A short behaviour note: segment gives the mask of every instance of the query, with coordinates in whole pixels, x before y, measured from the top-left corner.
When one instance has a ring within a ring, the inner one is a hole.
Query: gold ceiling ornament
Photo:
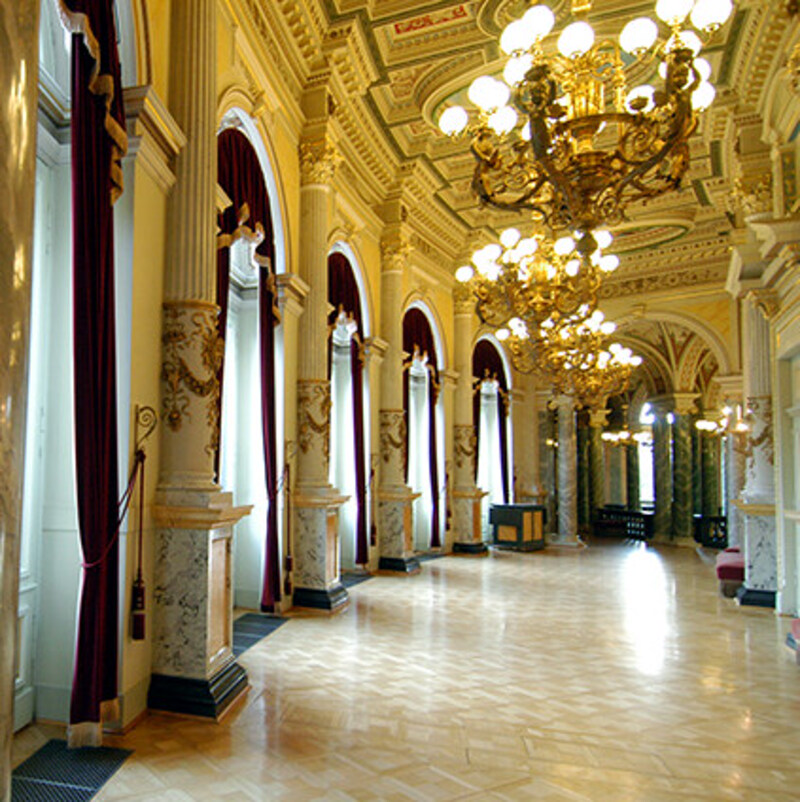
[[[545,52],[545,42],[555,23],[554,13],[544,4],[532,5],[521,18],[511,22],[500,36],[500,48],[508,57],[502,81],[486,74],[474,80],[467,95],[477,109],[471,113],[460,106],[450,106],[440,115],[439,128],[450,137],[469,136],[476,163],[472,187],[482,202],[505,210],[530,210],[534,219],[557,231],[568,229],[586,232],[624,220],[627,204],[677,190],[689,164],[688,140],[697,127],[699,113],[710,105],[715,95],[709,62],[698,56],[703,44],[696,30],[710,35],[730,17],[732,0],[658,0],[654,8],[660,24],[646,16],[629,21],[617,40],[597,40],[587,18],[591,2],[572,0],[573,21],[559,33],[556,52]],[[628,63],[649,63],[662,79],[659,88],[646,84],[628,90],[626,70]]]
[[[611,245],[612,235],[605,230],[582,236],[579,240],[567,235],[553,242],[539,232],[524,238],[515,227],[502,232],[500,240],[482,247],[472,255],[472,265],[464,265],[456,270],[456,279],[470,288],[476,300],[476,310],[481,320],[494,328],[505,327],[512,318],[521,318],[530,330],[534,330],[548,319],[557,324],[584,319],[596,309],[597,294],[603,275],[614,271],[619,266],[619,257],[610,254],[604,255],[602,249]]]
[[[497,338],[504,342],[515,368],[522,373],[533,373],[552,384],[555,394],[573,395],[578,405],[592,407],[599,399],[625,392],[633,370],[642,363],[642,358],[617,342],[611,342],[610,338],[616,328],[615,323],[605,320],[602,311],[594,310],[586,319],[559,325],[550,319],[532,331],[520,318],[510,320],[508,328],[497,332]]]

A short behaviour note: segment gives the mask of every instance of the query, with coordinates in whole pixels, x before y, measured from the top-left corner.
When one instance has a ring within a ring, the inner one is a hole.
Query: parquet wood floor
[[[219,724],[153,714],[126,736],[110,738],[108,744],[136,750],[96,799],[183,802],[190,800],[270,800],[344,802],[355,800],[563,800],[576,801],[759,800],[781,802],[800,799],[800,671],[783,643],[790,622],[765,609],[741,608],[718,594],[711,557],[692,550],[600,543],[585,550],[555,549],[532,554],[497,552],[487,559],[451,558],[430,561],[418,577],[380,577],[351,589],[350,610],[336,617],[297,616],[240,658],[253,685],[244,704]],[[17,739],[17,760],[37,741],[35,727]]]

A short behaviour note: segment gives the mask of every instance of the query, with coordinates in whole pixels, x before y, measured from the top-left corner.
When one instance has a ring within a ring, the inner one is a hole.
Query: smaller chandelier
[[[634,369],[643,363],[641,357],[619,343],[608,341],[616,329],[614,322],[604,320],[603,312],[596,310],[583,321],[558,325],[551,320],[546,321],[533,332],[520,319],[511,319],[508,328],[497,332],[498,339],[504,342],[511,356],[512,363],[517,370],[524,373],[533,373],[552,384],[555,393],[573,396],[580,406],[593,406],[605,398],[624,392]]]
[[[749,427],[742,414],[741,406],[737,405],[735,410],[728,406],[723,407],[718,418],[698,419],[695,424],[696,428],[701,432],[713,435],[721,435],[731,434],[744,435],[749,431]]]
[[[489,76],[478,77],[467,92],[478,113],[471,115],[459,105],[444,110],[439,121],[440,129],[449,136],[469,135],[476,164],[471,188],[483,203],[505,210],[529,210],[534,218],[556,230],[567,228],[584,232],[621,221],[629,203],[656,197],[678,188],[689,166],[689,139],[697,127],[698,113],[710,105],[715,95],[709,62],[697,56],[703,44],[697,33],[685,25],[687,18],[700,33],[712,33],[726,21],[733,8],[731,0],[657,0],[655,11],[668,34],[659,41],[659,24],[647,17],[633,19],[623,28],[618,41],[595,41],[595,32],[584,18],[565,27],[558,37],[556,53],[545,53],[544,41],[555,24],[554,14],[545,4],[532,5],[521,18],[510,23],[500,37],[500,48],[509,56],[501,81]],[[663,82],[658,88],[646,83],[628,90],[626,70],[629,62],[651,62]],[[580,16],[592,6],[586,0],[573,0],[573,15]]]
[[[481,320],[494,328],[505,327],[513,317],[522,319],[533,330],[550,318],[556,324],[583,319],[596,308],[598,291],[603,275],[614,271],[619,266],[619,256],[602,252],[614,239],[608,231],[599,231],[576,240],[570,236],[563,237],[554,243],[538,233],[524,239],[516,228],[510,228],[502,232],[499,243],[490,243],[472,254],[472,265],[461,266],[456,272],[456,279],[468,285],[476,298],[476,310]]]

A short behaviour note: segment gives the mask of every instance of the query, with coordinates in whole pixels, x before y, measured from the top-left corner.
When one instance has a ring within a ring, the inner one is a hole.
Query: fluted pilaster
[[[215,301],[215,255],[217,162],[216,153],[216,3],[212,0],[197,0],[191,3],[172,3],[170,35],[171,47],[169,97],[170,110],[186,137],[186,145],[177,158],[175,166],[176,181],[169,198],[167,215],[168,231],[164,294],[167,301],[186,300]]]
[[[473,422],[471,349],[472,337],[472,322],[475,304],[473,295],[465,285],[457,283],[454,289],[454,364],[458,377],[455,391],[453,439],[455,473],[454,477],[453,508],[455,541],[452,549],[457,553],[486,553],[486,548],[482,542],[481,519],[481,499],[484,494],[475,484],[475,474],[477,454],[475,429]]]

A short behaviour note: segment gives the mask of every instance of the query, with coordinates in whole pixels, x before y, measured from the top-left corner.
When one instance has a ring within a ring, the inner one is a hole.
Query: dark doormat
[[[252,613],[247,613],[234,620],[233,627],[233,652],[236,657],[266,637],[287,621],[284,617],[275,615]]]
[[[345,588],[349,588],[373,578],[372,575],[367,573],[343,572],[340,577],[341,583]]]
[[[128,750],[108,747],[67,749],[65,740],[53,739],[12,771],[12,802],[81,802],[92,799],[117,770],[132,752]]]

